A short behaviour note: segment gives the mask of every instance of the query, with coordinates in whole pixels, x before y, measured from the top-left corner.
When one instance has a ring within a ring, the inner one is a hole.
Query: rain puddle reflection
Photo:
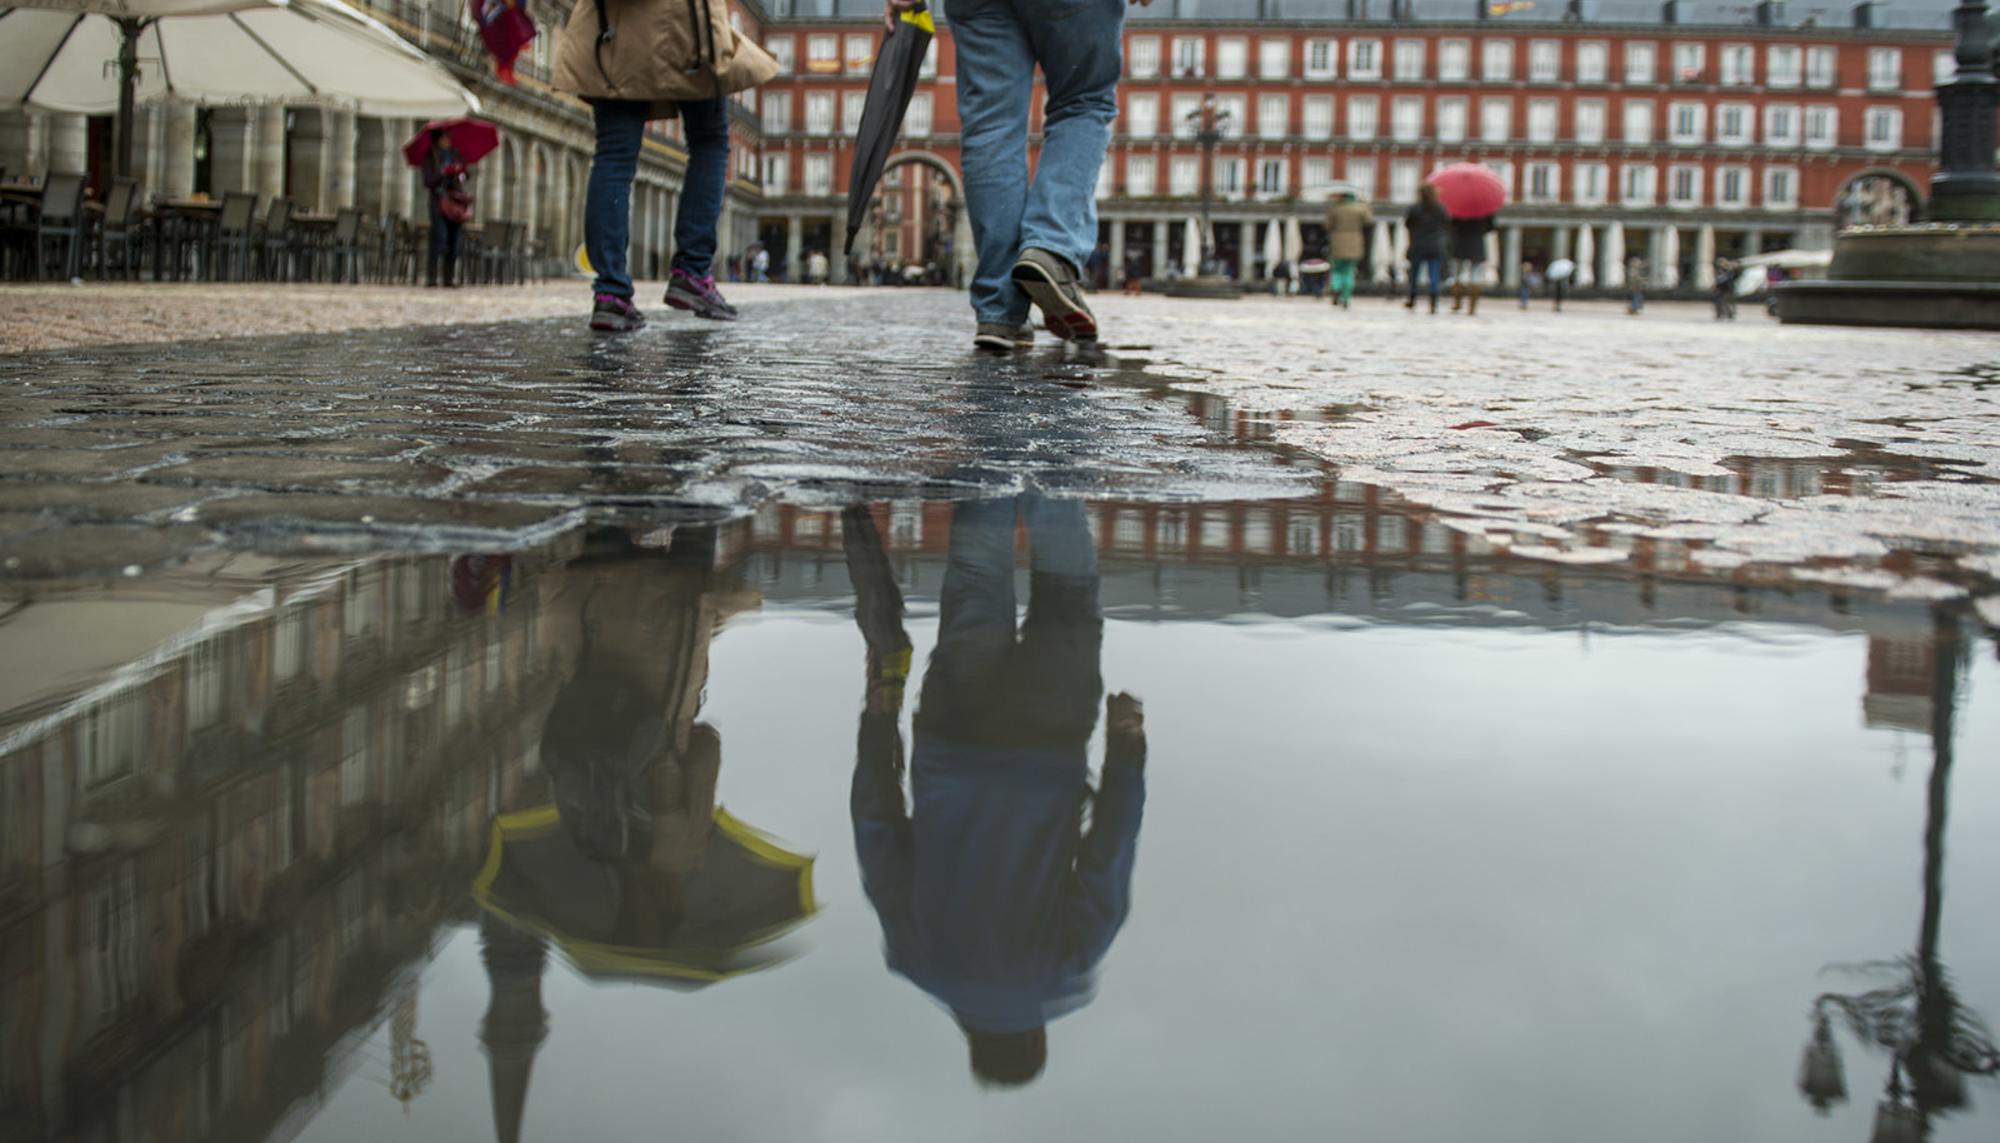
[[[210,551],[140,578],[0,583],[0,1118],[10,1140],[1021,1138],[1527,1140],[1731,1138],[1991,1140],[2000,1124],[1989,1017],[2000,1001],[2000,823],[2000,655],[1968,592],[1888,595],[1852,579],[1690,559],[1701,542],[1625,536],[1631,558],[1612,566],[1546,560],[1364,485],[1329,483],[1317,498],[1189,504],[1078,500],[890,501],[845,510],[775,503],[729,525],[592,530],[514,554],[286,558]]]

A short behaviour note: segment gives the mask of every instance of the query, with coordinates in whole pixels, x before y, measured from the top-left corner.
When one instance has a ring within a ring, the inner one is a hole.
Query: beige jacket
[[[763,84],[778,74],[777,63],[758,45],[733,32],[726,0],[603,0],[612,36],[599,45],[598,0],[576,0],[558,37],[553,87],[585,98],[642,101],[652,105],[652,118],[672,118],[679,102],[717,98]]]
[[[1358,201],[1336,202],[1327,209],[1327,222],[1330,259],[1337,261],[1360,261],[1365,257],[1366,231],[1373,221],[1372,212],[1368,204]]]

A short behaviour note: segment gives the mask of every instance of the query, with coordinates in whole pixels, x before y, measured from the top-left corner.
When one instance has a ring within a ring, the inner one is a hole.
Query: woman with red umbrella
[[[427,287],[439,287],[439,268],[443,264],[443,286],[455,288],[462,227],[472,214],[473,199],[465,184],[468,166],[498,147],[498,129],[491,123],[467,117],[432,121],[404,144],[405,161],[420,168],[429,195],[430,233]]]
[[[1434,186],[1447,212],[1451,215],[1450,244],[1453,278],[1453,311],[1475,315],[1482,289],[1487,235],[1495,229],[1495,216],[1506,201],[1506,188],[1497,175],[1477,163],[1457,163],[1434,173],[1427,181]]]

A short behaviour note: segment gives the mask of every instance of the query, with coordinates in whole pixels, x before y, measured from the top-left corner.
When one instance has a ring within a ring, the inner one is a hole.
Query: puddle
[[[1978,1065],[1991,1044],[1915,1033],[2000,1012],[2000,776],[2000,660],[1965,570],[1910,555],[1890,583],[1927,573],[1968,589],[1924,599],[1887,594],[1874,556],[1807,580],[1786,567],[1701,562],[1702,541],[1602,534],[1631,557],[1609,566],[1551,562],[1362,483],[1328,483],[1316,498],[1198,503],[892,500],[860,513],[778,502],[728,524],[581,528],[510,554],[349,556],[202,551],[164,572],[105,580],[15,581],[0,609],[0,1107],[11,1140],[104,1139],[1111,1138],[1255,1138],[1514,1139],[1749,1137],[1803,1143],[1865,1138],[1885,1089],[1941,1143],[1993,1139],[2000,1091],[1939,1061]],[[1795,1086],[1818,1011],[1840,1055],[1845,1099],[1818,1117]],[[1886,987],[1877,1012],[1841,1001]]]

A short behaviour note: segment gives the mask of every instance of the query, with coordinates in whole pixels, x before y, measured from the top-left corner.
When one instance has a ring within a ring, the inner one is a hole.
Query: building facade
[[[1569,256],[1585,264],[1579,276],[1615,287],[1628,253],[1650,259],[1654,284],[1706,285],[1714,255],[1829,246],[1838,225],[1906,219],[1919,210],[1935,162],[1935,85],[1952,75],[1951,36],[1938,16],[1928,28],[1890,27],[1872,4],[1856,8],[1850,26],[1786,23],[1780,5],[1762,4],[1745,24],[1683,24],[1669,2],[1652,23],[1600,22],[1575,3],[1558,20],[1516,19],[1468,2],[1467,19],[1369,18],[1366,4],[1240,3],[1178,2],[1131,10],[1114,140],[1099,187],[1101,234],[1110,265],[1153,277],[1187,261],[1186,238],[1206,180],[1212,191],[1215,248],[1230,272],[1247,281],[1267,274],[1268,227],[1297,218],[1307,257],[1322,239],[1321,204],[1335,186],[1353,186],[1378,215],[1368,270],[1379,282],[1402,260],[1401,216],[1430,170],[1455,161],[1482,162],[1509,184],[1510,200],[1488,262],[1510,286],[1523,265]],[[817,5],[804,1],[765,20],[765,43],[787,71],[759,95],[765,138],[761,235],[769,245],[815,248],[845,213],[843,189],[880,19],[790,13]],[[969,245],[958,222],[958,137],[951,30],[942,25],[865,249],[878,259],[958,262]],[[1194,137],[1204,101],[1213,99],[1222,138],[1208,159]]]

